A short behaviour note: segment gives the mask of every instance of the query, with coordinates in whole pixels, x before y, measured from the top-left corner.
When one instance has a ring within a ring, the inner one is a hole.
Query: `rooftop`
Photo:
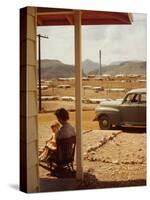
[[[139,89],[134,89],[129,91],[128,94],[131,93],[146,93],[146,91],[147,93],[146,88],[137,88]]]

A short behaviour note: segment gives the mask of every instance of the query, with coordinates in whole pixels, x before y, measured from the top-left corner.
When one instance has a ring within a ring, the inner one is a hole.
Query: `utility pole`
[[[101,60],[101,50],[99,50],[99,54],[100,64],[99,75],[101,76],[102,75],[102,71]]]
[[[39,111],[40,113],[42,109],[41,96],[41,38],[45,38],[48,39],[48,37],[47,36],[43,36],[39,34],[37,35],[38,39],[38,54],[39,58],[38,61],[39,59],[38,66],[39,70],[38,71],[38,78],[39,80],[38,79],[39,83]]]

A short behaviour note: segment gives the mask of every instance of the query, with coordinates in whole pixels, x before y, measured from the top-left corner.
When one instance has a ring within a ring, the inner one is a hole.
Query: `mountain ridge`
[[[45,59],[41,60],[41,75],[42,79],[54,79],[62,77],[62,78],[73,77],[74,77],[75,73],[74,65],[66,64],[58,60],[52,59],[53,60],[48,59]],[[113,64],[106,65],[102,65],[102,73],[105,73],[113,75],[120,74],[146,74],[146,62],[144,61],[119,61],[115,62],[111,63]],[[86,59],[86,60],[82,62],[82,72],[83,76],[87,76],[89,74],[99,74],[99,63],[93,62],[92,60]]]

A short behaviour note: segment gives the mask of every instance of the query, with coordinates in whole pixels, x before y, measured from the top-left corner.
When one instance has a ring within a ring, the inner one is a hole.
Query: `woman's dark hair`
[[[64,121],[69,120],[69,114],[67,110],[63,108],[59,108],[61,109],[57,109],[55,112],[56,117],[59,119],[63,120]]]

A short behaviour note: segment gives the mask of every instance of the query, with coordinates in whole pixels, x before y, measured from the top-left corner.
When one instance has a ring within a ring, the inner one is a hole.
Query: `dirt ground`
[[[85,177],[84,182],[80,185],[79,189],[94,188],[112,187],[116,187],[136,185],[146,185],[146,130],[143,128],[131,128],[123,127],[122,130],[114,130],[106,131],[100,130],[97,122],[90,121],[94,115],[94,111],[87,111],[83,113],[83,168]],[[50,137],[49,126],[50,121],[55,119],[54,113],[42,113],[38,115],[39,125],[39,150],[44,146],[46,140]],[[40,178],[47,178],[53,180],[54,177],[50,177],[48,171],[41,167],[40,168]],[[74,126],[75,122],[75,113],[70,111],[70,121]],[[74,167],[76,168],[76,163],[74,163]]]
[[[98,181],[99,182],[101,181],[105,183],[107,182],[114,183],[114,186],[118,184],[119,186],[125,183],[129,186],[131,181],[137,181],[142,180],[140,181],[146,180],[146,135],[142,129],[140,133],[135,133],[136,130],[132,131],[126,128],[125,132],[121,132],[114,137],[113,139],[107,140],[105,144],[99,147],[95,150],[90,152],[84,156],[84,170],[94,175],[96,180],[93,184],[95,187],[99,187]],[[87,146],[94,145],[97,141],[101,141],[101,138],[106,138],[114,133],[111,131],[97,131],[95,130],[91,132],[84,135],[84,148],[86,153]]]
[[[83,122],[82,126],[83,136],[83,161],[84,181],[73,189],[99,188],[116,187],[138,185],[146,185],[146,129],[142,128],[134,128],[124,127],[120,130],[103,131],[99,129],[98,122],[93,121],[95,114],[94,110],[97,104],[89,104],[83,103]],[[45,144],[45,142],[50,136],[50,129],[49,129],[51,121],[56,119],[54,112],[57,108],[63,107],[70,111],[69,113],[70,117],[70,123],[75,126],[75,101],[67,101],[57,100],[55,101],[42,101],[42,107],[44,112],[38,115],[39,145],[39,150],[41,150]],[[103,86],[105,89],[110,88],[125,88],[127,91],[134,88],[141,88],[146,86],[145,83],[140,83],[136,80],[132,80],[127,82],[122,80],[118,81],[97,81],[92,80],[88,81],[83,81],[83,85],[98,86]],[[65,96],[74,96],[75,91],[74,86],[74,81],[66,82],[54,81],[47,91],[42,91],[42,95],[55,95],[60,97]],[[97,92],[87,89],[83,91],[83,97],[88,98],[101,98],[112,99],[123,98],[126,92],[107,92],[107,90]],[[49,176],[49,171],[40,166],[39,168],[40,176],[40,180],[45,180],[44,184],[42,184],[42,191],[51,191],[59,185],[56,177]],[[56,87],[61,84],[70,84],[71,88],[64,89]],[[64,183],[63,180],[58,190],[65,190]],[[73,163],[76,170],[76,162]],[[66,190],[69,187],[67,183]],[[71,182],[70,185],[74,185]]]
[[[84,86],[97,87],[103,87],[104,89],[104,91],[97,92],[92,89],[83,89],[83,91],[82,96],[86,98],[98,98],[115,99],[124,97],[125,93],[130,90],[136,88],[141,88],[146,87],[146,83],[144,82],[138,82],[139,79],[143,79],[141,78],[132,78],[134,79],[122,80],[94,80],[92,79],[87,81],[83,81],[82,84],[84,88]],[[55,80],[49,85],[47,90],[42,90],[42,95],[59,96],[59,97],[66,96],[75,96],[75,81],[59,81]],[[112,88],[124,88],[125,90],[125,92],[110,92],[107,90]],[[57,88],[61,85],[70,85],[70,88]]]

